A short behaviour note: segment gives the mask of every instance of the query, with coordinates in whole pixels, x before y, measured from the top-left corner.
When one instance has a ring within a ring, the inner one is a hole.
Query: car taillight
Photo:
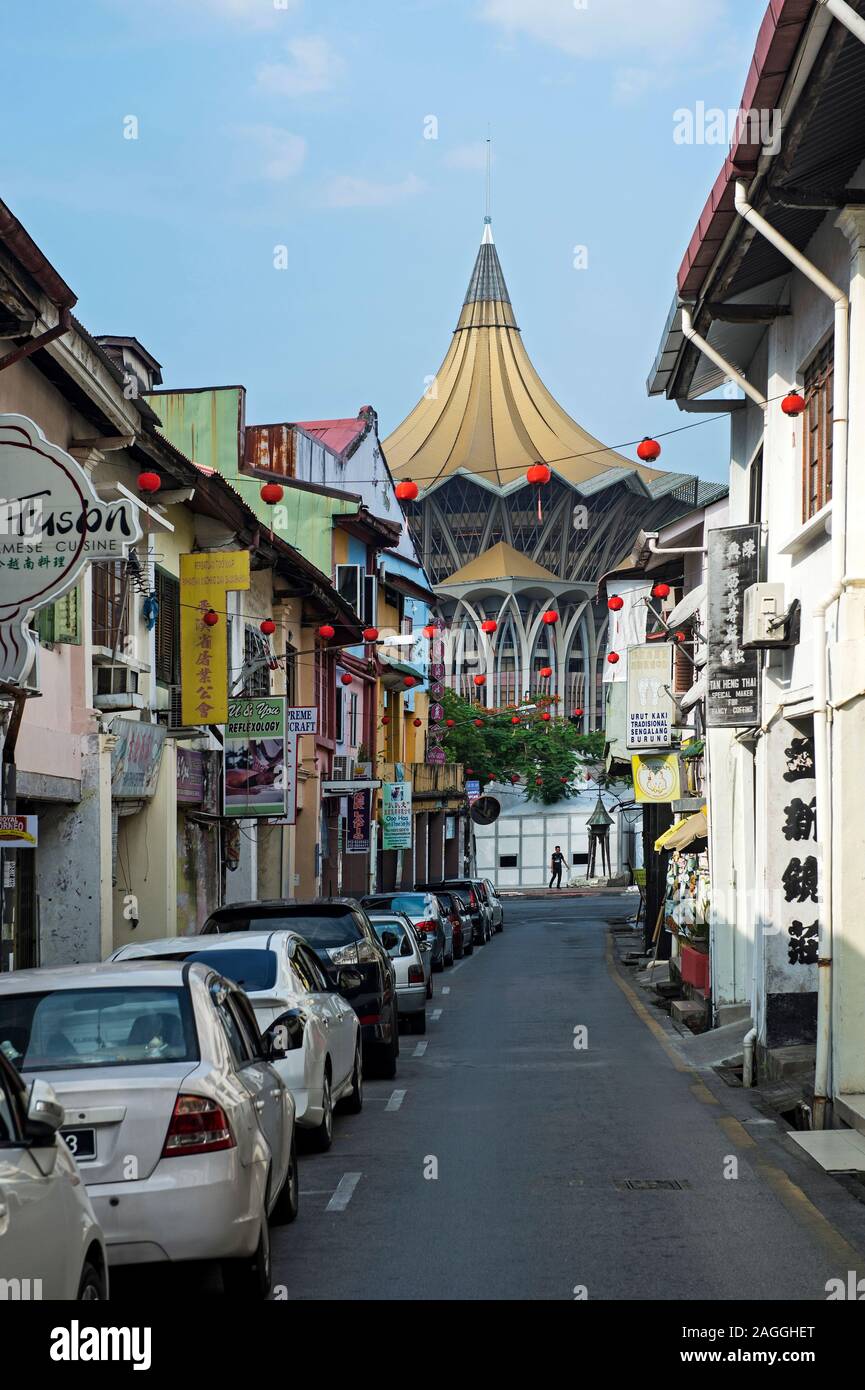
[[[417,964],[411,964],[408,970],[408,983],[424,983],[424,971],[422,966]]]
[[[435,934],[437,929],[437,923],[432,920],[428,921],[425,921],[418,924],[418,930],[427,934],[431,933]]]
[[[187,1094],[179,1094],[176,1099],[162,1153],[163,1157],[219,1151],[234,1147],[235,1142],[224,1111],[216,1102],[203,1097]]]
[[[477,898],[475,892],[472,890],[469,897],[469,902],[471,907],[477,907]]]

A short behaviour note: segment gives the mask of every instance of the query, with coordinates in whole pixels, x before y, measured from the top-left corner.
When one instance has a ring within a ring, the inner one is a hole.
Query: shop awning
[[[656,852],[663,850],[682,850],[692,844],[695,840],[707,837],[708,833],[707,813],[705,809],[671,826],[655,841],[654,848]]]

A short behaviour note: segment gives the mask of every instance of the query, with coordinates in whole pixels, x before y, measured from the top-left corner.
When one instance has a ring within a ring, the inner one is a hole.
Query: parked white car
[[[288,930],[220,934],[218,938],[167,938],[127,945],[117,950],[110,959],[179,958],[204,962],[240,986],[249,997],[262,1033],[282,1028],[296,1045],[273,1063],[294,1098],[296,1124],[307,1132],[310,1146],[322,1152],[329,1148],[332,1140],[334,1107],[341,1099],[346,1110],[356,1114],[362,1109],[363,1093],[360,1024],[356,1012],[329,983],[316,955],[299,934]]]
[[[206,965],[153,961],[17,971],[0,977],[0,1048],[24,1076],[48,1080],[65,1109],[62,1133],[75,1157],[114,1264],[219,1259],[227,1293],[264,1298],[272,1285],[268,1217],[284,1221],[295,1217],[298,1199],[293,1099],[273,1066],[245,993]]]
[[[404,913],[368,912],[370,922],[392,961],[396,982],[397,1006],[400,1020],[405,1021],[411,1034],[422,1034],[426,1033],[426,1004],[430,979],[432,948],[426,941],[421,941],[410,919]]]
[[[108,1262],[103,1234],[71,1153],[59,1134],[64,1112],[50,1085],[36,1077],[28,1085],[7,1059],[0,1046],[0,1301],[70,1300],[97,1301],[108,1298]]]

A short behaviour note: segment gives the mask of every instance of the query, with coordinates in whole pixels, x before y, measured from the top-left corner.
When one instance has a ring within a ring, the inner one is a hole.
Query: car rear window
[[[354,916],[350,912],[344,915],[331,917],[313,916],[299,916],[286,920],[282,925],[289,927],[303,937],[308,944],[317,949],[335,947],[358,941],[363,938],[363,933]]]
[[[399,894],[378,896],[364,899],[362,904],[368,912],[383,909],[406,912],[409,916],[422,916],[426,909],[426,894],[416,893],[418,894]]]
[[[237,984],[249,993],[273,988],[277,975],[277,954],[271,950],[217,948],[193,952],[184,959],[203,963],[218,971],[221,975]]]
[[[397,938],[396,944],[390,947],[387,954],[392,958],[396,958],[403,954],[409,954],[411,950],[403,949],[403,944],[406,939],[406,934],[404,926],[398,919],[374,920],[373,927],[380,941],[384,932],[392,932]]]
[[[0,1048],[20,1071],[58,1070],[197,1060],[199,1053],[188,991],[181,987],[121,987],[61,990],[0,997]]]

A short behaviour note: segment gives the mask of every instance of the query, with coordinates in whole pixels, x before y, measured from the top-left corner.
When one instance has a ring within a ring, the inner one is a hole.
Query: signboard
[[[708,535],[708,643],[706,721],[708,727],[738,728],[759,726],[761,722],[761,656],[758,650],[746,650],[742,647],[744,591],[759,580],[760,528],[757,524],[711,530]]]
[[[397,850],[412,847],[412,784],[409,780],[396,782],[384,782],[382,786],[382,825],[383,829],[382,848],[386,850]]]
[[[371,791],[367,788],[362,790],[356,790],[348,797],[348,806],[346,854],[368,854],[370,850],[371,800]]]
[[[674,705],[671,693],[673,676],[673,649],[670,643],[664,642],[628,648],[627,675],[627,723],[626,744],[628,749],[661,749],[670,747]]]
[[[636,802],[648,804],[666,804],[682,799],[681,765],[677,754],[659,755],[637,755],[632,756],[632,769]]]
[[[609,652],[616,652],[621,656],[631,647],[645,643],[648,611],[646,605],[647,599],[655,605],[655,600],[650,600],[651,582],[641,579],[618,579],[609,581],[609,594],[614,593],[623,600],[623,607],[617,612],[609,611],[607,646]],[[625,682],[627,678],[626,663],[621,661],[615,664],[604,662],[603,679],[604,684]]]
[[[33,815],[0,815],[0,848],[6,849],[35,848],[38,844],[38,817]]]
[[[286,711],[286,727],[288,731],[297,734],[316,734],[318,729],[317,712],[317,707],[288,707]]]
[[[277,818],[274,823],[289,825],[296,825],[299,751],[299,737],[304,734],[315,734],[318,728],[317,707],[287,707],[286,712],[285,767],[286,795],[285,802],[285,813]]]
[[[24,683],[32,667],[37,648],[27,629],[32,613],[51,604],[75,585],[85,564],[92,559],[121,559],[141,535],[137,507],[131,498],[107,502],[100,500],[86,471],[68,453],[47,441],[37,424],[21,414],[0,414],[0,680],[16,685]]]
[[[110,733],[117,739],[111,754],[112,799],[149,799],[155,794],[161,763],[162,754],[167,731],[164,725],[115,717],[109,725]]]
[[[431,624],[435,629],[433,637],[429,639],[429,705],[426,750],[426,763],[431,766],[442,765],[445,761],[444,739],[445,731],[443,700],[445,671],[445,650],[443,625],[440,620]]]
[[[224,815],[237,818],[285,816],[286,810],[287,777],[285,696],[230,698],[224,741]]]
[[[203,800],[204,786],[204,761],[203,752],[178,745],[176,752],[177,770],[177,804],[198,804]]]
[[[465,788],[469,806],[480,797],[481,792],[479,780],[469,780],[465,782]]]
[[[180,555],[180,617],[181,701],[183,722],[188,725],[226,723],[228,716],[227,592],[250,588],[249,551],[207,551]],[[211,627],[202,620],[209,610],[218,614],[218,622]]]

